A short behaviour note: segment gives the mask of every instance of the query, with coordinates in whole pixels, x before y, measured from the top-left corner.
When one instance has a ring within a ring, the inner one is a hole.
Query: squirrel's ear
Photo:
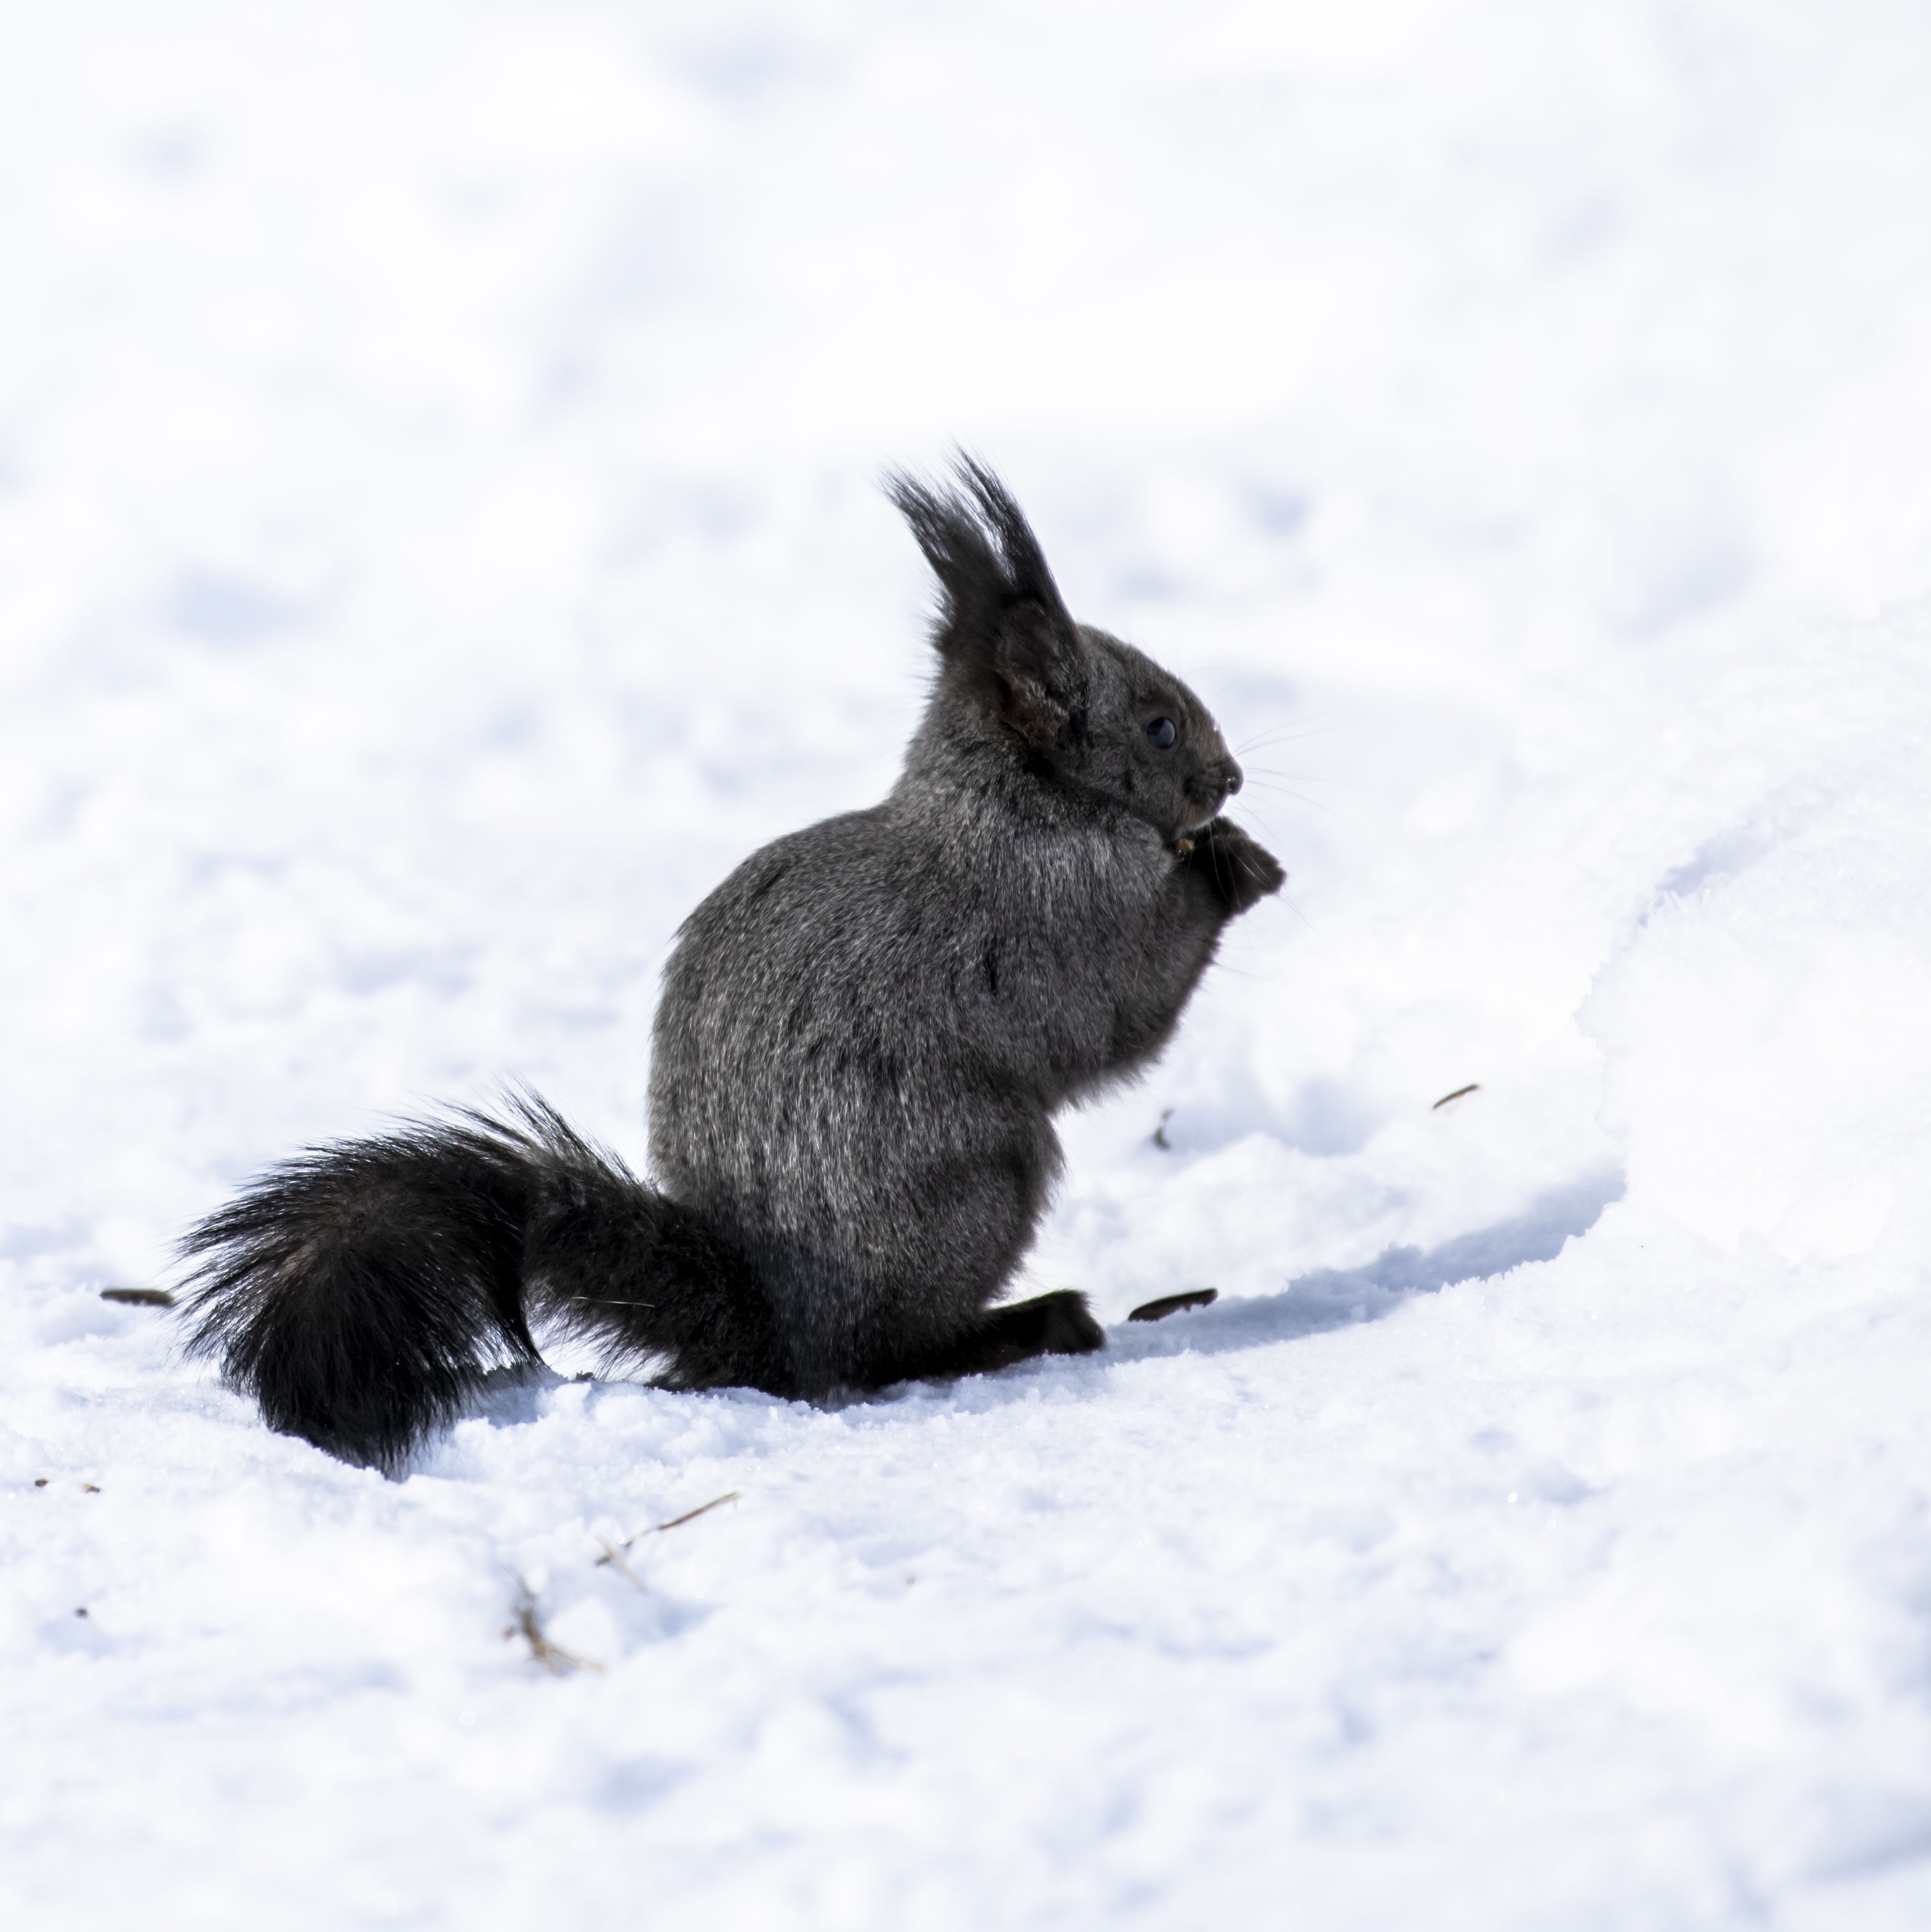
[[[977,679],[998,715],[1041,754],[1050,754],[1060,740],[1077,702],[1079,688],[1078,646],[1069,620],[1056,622],[1053,614],[1036,603],[1016,605],[1006,614],[990,653],[986,654]]]
[[[888,476],[886,488],[910,526],[940,584],[943,598],[933,640],[948,671],[988,710],[1010,724],[1042,754],[1051,752],[1078,704],[1081,654],[1074,627],[1034,535],[1014,499],[991,470],[961,453],[955,463],[959,489],[938,491],[900,472]]]

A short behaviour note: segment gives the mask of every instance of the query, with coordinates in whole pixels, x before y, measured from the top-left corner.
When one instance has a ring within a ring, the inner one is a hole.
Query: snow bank
[[[1901,1255],[1923,1247],[1917,1207],[1931,1150],[1931,913],[1923,884],[1931,874],[1931,792],[1927,781],[1924,616],[1861,632],[1831,632],[1747,669],[1749,692],[1715,688],[1708,700],[1745,729],[1765,768],[1760,795],[1671,872],[1597,982],[1583,1016],[1606,1055],[1607,1122],[1627,1151],[1633,1207],[1663,1214],[1729,1250],[1754,1235],[1791,1262],[1864,1256],[1889,1234]]]
[[[0,1900],[12,1922],[63,1928],[594,1925],[1917,1927],[1931,1913],[1931,1526],[1926,892],[1931,412],[1931,28],[1904,4],[1535,7],[1520,0],[1174,10],[362,7],[276,16],[213,3],[169,10],[90,4],[14,22],[0,80],[0,839],[7,1161],[0,1200]],[[634,1156],[655,972],[682,913],[756,844],[883,791],[919,703],[924,584],[872,477],[958,437],[1001,464],[1036,519],[1073,607],[1171,661],[1214,705],[1251,771],[1243,808],[1293,874],[1288,897],[1243,922],[1156,1076],[1066,1126],[1069,1176],[1030,1278],[1087,1286],[1113,1328],[1108,1354],[833,1408],[550,1377],[495,1391],[393,1483],[278,1438],[104,1284],[158,1280],[175,1231],[287,1148],[518,1075]],[[1213,1284],[1219,1304],[1150,1328],[1120,1319],[1149,1295]]]

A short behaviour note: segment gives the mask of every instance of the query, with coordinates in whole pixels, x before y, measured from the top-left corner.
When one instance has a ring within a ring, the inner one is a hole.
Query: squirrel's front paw
[[[1279,862],[1239,826],[1225,818],[1217,818],[1192,837],[1186,860],[1209,880],[1233,916],[1244,912],[1263,897],[1279,891],[1288,876]]]

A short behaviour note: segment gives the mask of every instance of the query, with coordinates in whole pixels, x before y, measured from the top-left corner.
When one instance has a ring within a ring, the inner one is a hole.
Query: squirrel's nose
[[[1228,795],[1237,794],[1241,790],[1243,781],[1240,768],[1230,760],[1224,773],[1225,790]]]

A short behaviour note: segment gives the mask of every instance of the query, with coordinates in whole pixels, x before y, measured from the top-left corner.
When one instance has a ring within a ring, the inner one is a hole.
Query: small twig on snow
[[[506,1640],[520,1632],[530,1646],[532,1660],[551,1676],[561,1676],[580,1669],[601,1672],[604,1666],[596,1660],[578,1656],[550,1642],[544,1634],[538,1620],[536,1598],[525,1580],[518,1575],[514,1577],[518,1592],[514,1622],[503,1632]]]
[[[629,1550],[643,1536],[659,1533],[683,1526],[720,1507],[739,1499],[741,1492],[733,1490],[682,1514],[637,1533],[613,1546],[601,1536],[597,1539],[604,1544],[606,1553],[595,1560],[599,1566],[615,1562],[622,1568],[619,1552]]]
[[[1137,1306],[1129,1313],[1128,1321],[1141,1322],[1159,1321],[1178,1312],[1210,1305],[1217,1299],[1218,1288],[1208,1287],[1186,1291],[1156,1299]]]
[[[631,1581],[641,1594],[648,1595],[649,1592],[642,1581],[625,1562],[619,1550],[607,1538],[600,1536],[596,1539],[603,1546],[604,1555],[596,1560],[598,1565],[610,1564],[615,1567]]]

